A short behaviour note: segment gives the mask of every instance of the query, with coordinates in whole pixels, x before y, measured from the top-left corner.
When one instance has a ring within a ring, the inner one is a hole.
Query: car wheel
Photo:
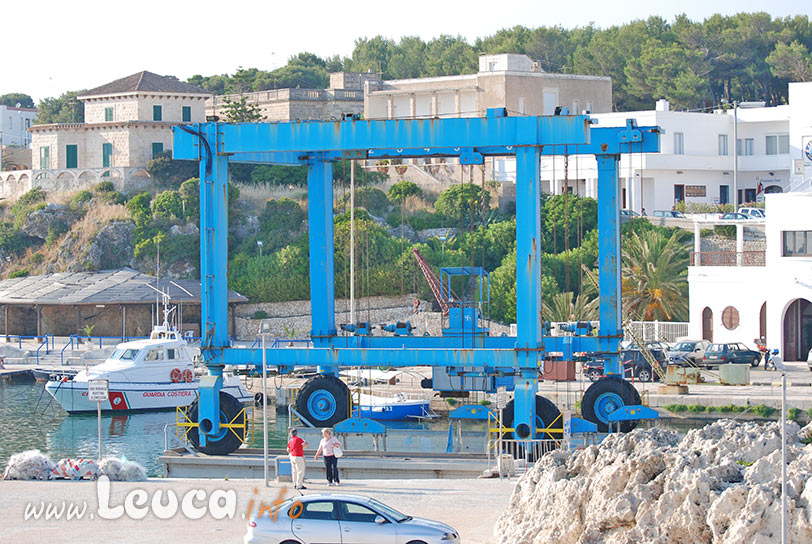
[[[591,370],[587,372],[587,374],[588,379],[592,382],[596,382],[601,377],[601,373],[597,370]]]
[[[760,357],[756,357],[752,360],[751,365],[751,367],[754,368],[758,367],[760,363]]]
[[[647,382],[651,381],[651,372],[647,369],[640,369],[638,372],[637,378],[642,382]]]
[[[413,540],[415,541],[410,541],[406,544],[427,544],[427,543],[421,540]]]
[[[291,540],[287,540],[280,543],[281,544],[301,544],[300,542]]]

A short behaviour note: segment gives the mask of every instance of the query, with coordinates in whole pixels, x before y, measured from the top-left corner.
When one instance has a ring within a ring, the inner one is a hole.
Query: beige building
[[[439,117],[469,117],[484,116],[487,108],[505,107],[510,115],[553,115],[557,106],[568,107],[571,113],[602,113],[611,111],[612,88],[611,79],[607,77],[549,73],[544,71],[527,56],[518,54],[480,55],[478,74],[371,82],[366,86],[364,110],[367,119],[385,119]]]
[[[206,116],[217,116],[222,120],[226,101],[236,101],[245,96],[247,101],[258,106],[265,121],[282,122],[317,120],[339,120],[345,115],[361,115],[364,110],[364,86],[367,82],[374,84],[380,83],[380,75],[375,73],[339,72],[330,74],[330,87],[326,89],[294,89],[290,88],[269,90],[239,94],[221,95],[210,97],[206,102]]]
[[[211,93],[199,87],[182,82],[171,76],[160,76],[146,70],[87,91],[78,97],[85,105],[85,123],[33,125],[29,130],[32,135],[32,170],[0,176],[0,197],[14,198],[34,187],[41,187],[47,191],[80,189],[103,180],[113,181],[120,189],[149,177],[144,168],[159,152],[172,150],[172,125],[205,121],[205,102]]]

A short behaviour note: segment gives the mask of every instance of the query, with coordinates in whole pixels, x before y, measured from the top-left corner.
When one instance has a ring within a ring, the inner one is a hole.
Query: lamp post
[[[722,104],[733,105],[734,113],[734,139],[733,148],[734,159],[732,195],[733,211],[737,211],[739,202],[738,197],[738,108],[754,108],[765,107],[765,102],[745,101],[730,101],[726,99],[722,99]]]
[[[263,420],[263,464],[264,486],[269,487],[268,447],[268,434],[267,411],[267,364],[266,341],[267,334],[271,331],[269,321],[263,320],[260,325],[262,356],[262,398]]]

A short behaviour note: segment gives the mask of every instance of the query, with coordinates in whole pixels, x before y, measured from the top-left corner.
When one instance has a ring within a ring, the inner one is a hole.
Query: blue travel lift
[[[297,395],[296,409],[317,426],[332,426],[350,417],[350,393],[338,376],[339,367],[433,367],[433,390],[494,392],[503,385],[515,395],[503,411],[503,423],[511,436],[523,440],[541,436],[549,423],[562,420],[555,404],[537,394],[538,379],[545,352],[561,352],[566,360],[575,352],[598,352],[606,358],[605,377],[592,384],[582,398],[582,414],[604,432],[609,428],[610,414],[622,406],[641,405],[637,390],[623,379],[618,358],[621,338],[619,161],[621,153],[659,152],[659,127],[639,127],[630,119],[625,127],[593,128],[590,117],[574,115],[508,117],[503,108],[489,109],[484,118],[419,119],[370,121],[353,118],[332,122],[250,123],[230,124],[213,122],[173,127],[173,158],[200,161],[202,324],[201,356],[209,371],[200,381],[198,405],[190,410],[199,425],[191,435],[194,447],[207,454],[228,454],[240,445],[231,432],[234,404],[221,389],[224,365],[240,365],[262,369],[262,349],[230,347],[228,339],[227,298],[228,162],[306,166],[307,170],[311,307],[313,348],[266,349],[267,363],[281,374],[292,372],[297,365],[317,366],[319,375],[304,384]],[[464,319],[466,311],[457,312],[449,334],[438,336],[371,336],[364,326],[349,335],[338,335],[335,320],[332,162],[337,161],[440,157],[458,157],[462,165],[483,164],[485,156],[516,156],[517,336],[491,336],[477,328],[478,319]],[[596,157],[598,172],[599,284],[599,335],[543,336],[541,293],[541,215],[540,161],[543,156],[592,154]],[[631,430],[636,421],[619,422],[620,430]]]

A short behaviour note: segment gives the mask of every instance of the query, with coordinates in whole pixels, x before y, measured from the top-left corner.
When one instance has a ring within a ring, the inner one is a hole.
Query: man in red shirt
[[[305,464],[304,453],[303,449],[308,446],[307,442],[297,436],[297,429],[291,431],[291,437],[287,445],[287,450],[289,454],[289,458],[291,463],[292,479],[295,489],[307,489],[304,485]]]

